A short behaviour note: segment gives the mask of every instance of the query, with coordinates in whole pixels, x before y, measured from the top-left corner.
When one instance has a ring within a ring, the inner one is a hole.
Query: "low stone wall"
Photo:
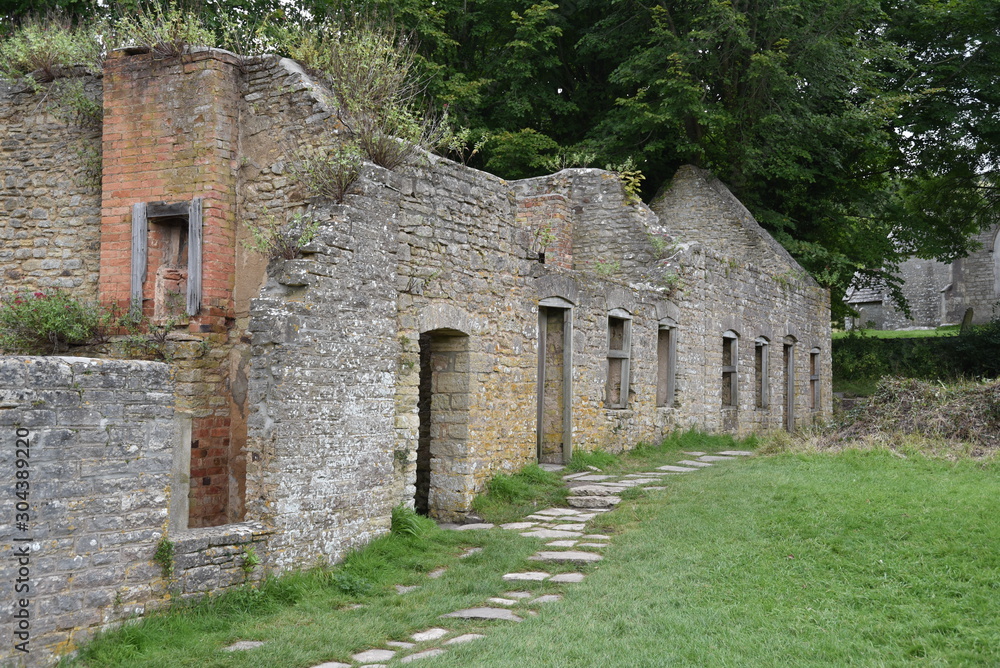
[[[252,523],[185,531],[187,482],[183,473],[189,426],[175,415],[172,373],[165,363],[65,357],[0,357],[0,517],[0,638],[0,664],[27,666],[50,665],[102,628],[159,607],[174,596],[189,597],[223,589],[259,577],[267,563],[266,530]],[[154,556],[163,538],[173,544],[172,562],[156,562]],[[243,568],[250,550],[262,561],[260,569]]]

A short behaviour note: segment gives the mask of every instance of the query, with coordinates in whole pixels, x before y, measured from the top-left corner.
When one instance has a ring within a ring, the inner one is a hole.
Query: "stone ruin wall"
[[[1000,226],[979,233],[974,240],[981,245],[980,249],[952,263],[949,280],[950,288],[945,292],[944,317],[946,323],[961,323],[967,309],[971,307],[974,311],[973,324],[985,323],[1000,316],[1000,257]]]
[[[105,626],[141,615],[177,597],[195,596],[260,577],[260,572],[247,576],[241,567],[248,547],[263,540],[268,533],[259,525],[245,524],[223,528],[174,531],[184,507],[177,497],[187,492],[182,470],[189,421],[174,412],[174,384],[169,366],[163,363],[64,357],[0,357],[0,428],[8,455],[0,459],[0,479],[4,480],[0,511],[9,521],[0,532],[0,549],[6,557],[0,563],[0,624],[10,639],[26,625],[28,653],[18,651],[14,642],[5,643],[0,659],[5,665],[50,665]],[[161,538],[173,540],[173,562],[169,574],[153,559]]]
[[[0,148],[0,290],[60,288],[83,300],[96,301],[100,253],[100,183],[101,133],[99,125],[74,118],[59,89],[54,87],[47,95],[36,94],[27,85],[0,82],[0,123],[5,129]],[[102,89],[101,78],[81,73],[60,83],[77,82],[83,85],[87,96],[100,102]]]
[[[247,424],[245,522],[213,528],[173,531],[163,513],[135,547],[147,564],[164,530],[176,543],[175,578],[184,594],[213,591],[239,582],[241,554],[256,542],[265,568],[279,571],[321,558],[335,559],[388,530],[390,508],[415,501],[420,421],[421,342],[430,342],[423,358],[441,362],[436,399],[449,405],[437,427],[445,461],[435,483],[436,515],[459,519],[490,476],[535,460],[536,396],[540,300],[559,296],[573,304],[573,448],[619,450],[624,442],[653,441],[676,427],[747,430],[754,426],[781,426],[780,401],[763,413],[752,406],[752,338],[772,334],[771,354],[781,356],[780,335],[795,334],[800,425],[829,414],[829,349],[823,347],[824,393],[820,410],[806,411],[806,346],[829,339],[826,295],[806,279],[780,272],[750,252],[735,258],[714,251],[662,224],[645,205],[627,205],[618,178],[599,170],[567,170],[551,177],[512,183],[429,155],[400,173],[369,166],[347,204],[308,207],[323,226],[300,260],[271,263],[265,280],[262,266],[237,245],[233,266],[251,278],[234,284],[233,322],[198,365],[189,363],[205,349],[193,340],[176,363],[175,403],[180,420],[198,420],[199,401],[233,395],[227,411]],[[292,63],[272,58],[250,63],[235,106],[240,131],[230,167],[236,194],[231,205],[240,220],[307,210],[310,200],[287,165],[299,145],[323,146],[337,126],[324,92]],[[606,408],[608,314],[622,308],[632,316],[632,399],[625,409]],[[673,407],[656,407],[658,328],[668,316],[678,327],[677,401]],[[717,403],[722,332],[729,327],[741,332],[739,409],[723,411]],[[177,498],[166,491],[183,486],[184,464],[167,465],[165,454],[148,468],[160,481],[156,499]],[[144,595],[133,596],[136,606],[163,599],[167,585],[150,570]],[[668,264],[649,236],[666,234],[678,243]],[[544,265],[539,262],[538,230],[551,225],[553,239]],[[665,263],[682,275],[681,285],[659,284]],[[779,382],[781,364],[771,361],[772,387]],[[704,205],[706,220],[721,214]]]

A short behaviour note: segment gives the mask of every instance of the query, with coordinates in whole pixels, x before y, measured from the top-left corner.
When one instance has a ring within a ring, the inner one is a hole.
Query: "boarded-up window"
[[[821,406],[820,387],[820,350],[818,347],[811,349],[810,354],[810,406],[812,410],[819,410]]]
[[[754,357],[755,377],[755,404],[757,408],[764,409],[768,408],[770,404],[769,361],[769,342],[767,338],[763,337],[758,337],[755,342],[755,353]]]
[[[738,407],[738,335],[731,330],[723,333],[722,366],[722,407]]]
[[[615,309],[609,314],[608,323],[608,371],[606,393],[606,407],[613,409],[625,409],[628,403],[631,337],[631,315],[622,309]]]
[[[676,345],[677,329],[673,321],[665,320],[659,324],[657,343],[657,407],[672,407],[675,401],[676,387]]]

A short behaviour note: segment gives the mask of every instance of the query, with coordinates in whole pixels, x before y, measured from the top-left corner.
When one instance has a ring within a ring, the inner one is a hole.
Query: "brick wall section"
[[[224,332],[227,317],[232,317],[235,252],[235,192],[234,159],[237,146],[238,74],[234,57],[224,52],[209,50],[160,61],[148,54],[130,55],[123,51],[112,52],[104,68],[104,162],[102,211],[101,300],[128,307],[131,248],[131,207],[135,202],[184,201],[203,196],[203,249],[202,310],[190,323],[192,332]],[[144,309],[150,315],[158,256],[157,249],[151,247],[144,290]]]
[[[193,416],[191,459],[191,526],[213,526],[239,518],[239,509],[230,502],[230,460],[233,456],[228,354],[239,335],[230,331],[235,324],[234,300],[236,249],[236,197],[235,156],[238,145],[239,72],[232,54],[210,50],[160,61],[147,54],[130,55],[123,51],[112,52],[104,68],[104,159],[100,289],[102,302],[129,305],[131,248],[131,211],[133,203],[159,201],[180,202],[203,197],[202,308],[187,327],[217,348],[214,364],[204,365],[201,354],[178,360],[183,380],[179,387],[183,408]],[[144,286],[143,310],[152,317],[156,272],[162,260],[162,247],[157,241],[158,226],[150,224],[147,274]]]
[[[63,79],[36,95],[25,85],[0,82],[0,124],[4,129],[0,152],[0,290],[60,288],[83,300],[96,301],[99,254],[100,217],[100,129],[91,125],[81,126],[67,118],[68,110],[60,104],[59,86],[82,80],[88,97],[101,100],[101,81],[99,77],[79,73],[70,80]]]

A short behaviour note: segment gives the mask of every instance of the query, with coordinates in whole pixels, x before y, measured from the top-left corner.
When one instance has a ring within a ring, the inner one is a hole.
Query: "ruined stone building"
[[[975,238],[979,248],[967,256],[950,263],[911,258],[900,264],[900,275],[903,280],[903,294],[909,304],[910,317],[892,299],[887,290],[876,288],[851,289],[844,301],[859,313],[856,317],[849,318],[847,327],[883,329],[931,328],[961,323],[971,308],[972,324],[985,324],[1000,314],[1000,225],[979,233]]]
[[[25,86],[7,86],[1,97],[0,273],[4,289],[61,287],[78,297],[126,308],[135,301],[154,322],[175,322],[170,362],[56,357],[0,357],[0,423],[9,452],[16,436],[29,451],[30,518],[23,529],[4,525],[0,546],[6,553],[30,544],[31,660],[42,662],[71,649],[98,627],[156,607],[172,597],[203,594],[244,582],[242,560],[251,544],[270,573],[337,558],[388,530],[391,508],[405,503],[442,520],[462,520],[489,477],[535,462],[564,462],[575,450],[620,450],[678,429],[743,432],[810,424],[831,414],[829,298],[717,179],[694,167],[683,167],[649,207],[629,197],[615,173],[573,168],[548,176],[510,182],[428,154],[395,172],[369,164],[342,205],[310,198],[294,165],[304,152],[329,150],[339,139],[331,94],[293,62],[271,56],[244,63],[223,51],[205,50],[169,60],[122,50],[111,55],[101,77],[79,74],[89,94],[103,101],[103,122],[91,127],[66,120]],[[298,214],[320,223],[298,259],[268,261],[244,247],[252,224]],[[0,626],[14,624],[16,563],[6,558],[0,567]],[[2,458],[3,517],[15,514],[16,459]],[[152,561],[161,539],[173,544],[172,564]],[[3,658],[25,659],[5,644]]]

